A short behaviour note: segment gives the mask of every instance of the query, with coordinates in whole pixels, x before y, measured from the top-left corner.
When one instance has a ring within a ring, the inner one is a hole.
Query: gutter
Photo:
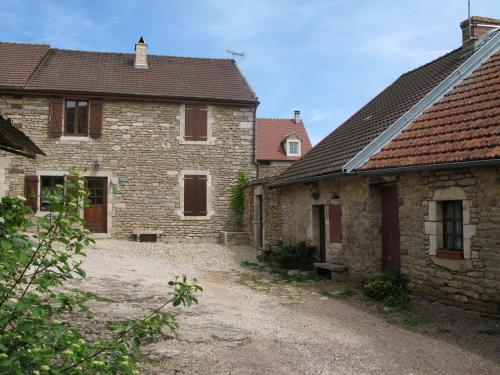
[[[472,73],[476,68],[486,60],[500,48],[500,30],[494,35],[488,34],[485,38],[492,37],[483,45],[468,59],[417,103],[401,117],[371,142],[348,162],[344,165],[343,170],[346,172],[350,172],[360,167],[369,160],[370,157],[377,153],[395,137],[409,124],[424,111],[450,91],[466,77]]]
[[[322,175],[304,178],[291,181],[287,181],[276,183],[274,183],[270,184],[270,187],[278,187],[303,183],[322,180],[339,176],[348,175],[354,175],[357,173],[348,173],[344,171],[339,171],[341,172],[335,172]]]

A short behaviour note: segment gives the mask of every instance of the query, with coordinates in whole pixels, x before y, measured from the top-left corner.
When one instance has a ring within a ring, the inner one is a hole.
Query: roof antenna
[[[471,21],[470,4],[470,0],[468,0],[468,39],[470,40],[472,38],[471,25]]]
[[[239,52],[230,50],[226,50],[226,54],[227,53],[232,55],[232,58],[234,61],[236,56],[241,58],[242,59],[244,58],[245,54],[243,51]]]

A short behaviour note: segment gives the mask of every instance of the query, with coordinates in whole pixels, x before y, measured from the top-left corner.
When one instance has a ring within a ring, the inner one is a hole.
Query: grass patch
[[[437,333],[441,334],[445,334],[450,332],[450,330],[446,328],[441,327],[437,329]]]
[[[277,276],[277,281],[287,283],[300,283],[317,282],[324,281],[326,277],[319,275],[312,271],[303,271],[299,274],[294,274],[290,275],[286,269],[282,269],[278,267],[271,265],[263,263],[258,263],[246,261],[242,261],[241,264],[242,267],[253,271],[269,273],[270,274]]]
[[[352,296],[353,295],[353,291],[350,287],[346,286],[339,291],[338,292],[324,291],[320,291],[320,296],[325,297],[332,299],[345,299]]]

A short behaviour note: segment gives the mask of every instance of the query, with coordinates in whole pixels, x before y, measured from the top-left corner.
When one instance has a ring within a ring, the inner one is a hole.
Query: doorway
[[[107,233],[107,177],[86,177],[86,186],[89,191],[89,203],[84,212],[85,228],[97,233]]]
[[[313,244],[319,248],[320,263],[326,263],[326,230],[325,209],[325,205],[312,205],[312,218],[313,240]]]
[[[261,249],[264,245],[264,229],[263,206],[263,195],[259,194],[260,195],[255,195],[255,234],[256,246]]]
[[[399,216],[398,191],[396,185],[389,185],[381,187],[382,211],[382,269],[385,271],[396,271],[400,270],[400,239]]]

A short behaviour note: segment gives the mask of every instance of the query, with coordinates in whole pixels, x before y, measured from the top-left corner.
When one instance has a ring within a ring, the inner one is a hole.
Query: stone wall
[[[229,193],[232,186],[237,183],[239,171],[244,170],[253,178],[257,174],[253,160],[253,109],[248,107],[210,106],[211,144],[183,144],[179,141],[182,105],[162,102],[129,101],[104,99],[102,137],[97,139],[83,138],[76,140],[67,137],[53,138],[48,137],[49,107],[49,98],[29,96],[0,96],[0,113],[12,119],[48,156],[32,160],[13,156],[4,178],[9,181],[9,195],[24,194],[24,175],[51,172],[63,173],[73,169],[88,169],[88,174],[106,176],[115,184],[121,183],[121,193],[109,194],[108,216],[112,225],[108,225],[110,234],[115,237],[129,237],[135,227],[163,230],[165,239],[216,239],[220,230],[234,230],[235,217],[229,206]],[[183,220],[179,217],[180,201],[179,176],[183,170],[209,171],[211,178],[210,196],[213,215],[209,219],[197,220]],[[95,160],[99,161],[101,168],[97,174],[91,171]]]
[[[500,168],[496,167],[470,169],[433,171],[401,174],[399,184],[402,271],[407,275],[412,289],[431,298],[485,314],[500,316]],[[469,238],[469,253],[464,251],[465,259],[457,260],[438,258],[431,244],[435,232],[429,224],[440,218],[432,218],[432,205],[441,200],[456,199],[464,201],[464,246]]]
[[[257,176],[259,179],[277,176],[285,170],[291,165],[293,164],[293,161],[275,161],[267,163],[259,163],[257,171]]]

